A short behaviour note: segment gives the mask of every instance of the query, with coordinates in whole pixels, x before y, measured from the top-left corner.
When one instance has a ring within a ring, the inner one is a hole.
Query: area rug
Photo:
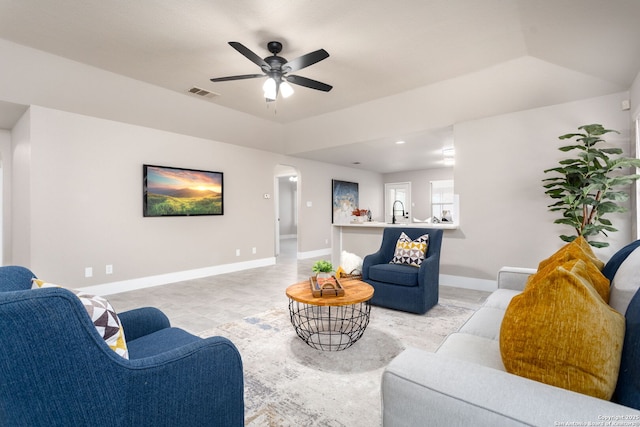
[[[287,307],[279,307],[246,318],[241,321],[223,325],[202,333],[202,337],[218,335],[229,338],[239,349],[243,361],[245,388],[245,425],[253,427],[294,426],[349,427],[381,425],[381,377],[384,367],[406,347],[416,347],[433,352],[448,334],[458,329],[477,308],[442,298],[439,304],[424,315],[415,315],[372,306],[370,323],[361,339],[348,349],[335,352],[319,351],[308,346],[296,334],[290,322]]]

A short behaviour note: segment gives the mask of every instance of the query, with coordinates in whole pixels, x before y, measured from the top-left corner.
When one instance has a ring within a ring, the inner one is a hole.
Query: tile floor
[[[233,322],[278,306],[285,307],[289,303],[284,291],[289,285],[309,278],[312,264],[320,258],[296,260],[296,239],[283,239],[281,243],[281,252],[275,265],[197,279],[110,295],[106,297],[117,312],[145,306],[157,307],[169,317],[173,326],[179,327],[195,334],[205,331],[221,324]],[[440,297],[453,298],[475,304],[481,303],[490,293],[440,285]]]

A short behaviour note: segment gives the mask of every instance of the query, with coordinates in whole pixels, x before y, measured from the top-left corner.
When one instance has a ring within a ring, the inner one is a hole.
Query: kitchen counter
[[[352,223],[338,224],[333,224],[334,227],[351,227],[374,228],[384,228],[388,227],[407,228],[421,228],[444,229],[457,229],[459,224],[444,222],[446,223],[426,223],[422,222],[404,223],[399,223],[393,224],[381,222],[371,221],[373,222]]]
[[[435,224],[427,223],[401,223],[391,224],[372,221],[373,222],[333,224],[332,231],[332,250],[331,261],[334,266],[340,266],[340,255],[343,250],[353,253],[363,258],[367,255],[376,252],[380,247],[383,230],[388,227],[399,228],[425,228],[451,230],[459,229],[459,225],[454,223],[439,223]]]

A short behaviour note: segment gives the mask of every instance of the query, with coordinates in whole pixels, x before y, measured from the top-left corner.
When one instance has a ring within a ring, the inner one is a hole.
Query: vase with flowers
[[[353,209],[352,214],[355,218],[355,222],[361,223],[366,221],[370,221],[370,211],[366,209]]]

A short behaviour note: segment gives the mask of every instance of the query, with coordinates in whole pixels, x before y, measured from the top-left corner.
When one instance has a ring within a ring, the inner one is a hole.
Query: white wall
[[[0,129],[0,163],[1,169],[0,184],[0,228],[0,265],[6,265],[6,259],[10,259],[10,254],[5,254],[5,248],[9,247],[10,243],[11,211],[11,166],[12,162],[11,145],[11,131]]]
[[[630,90],[630,107],[632,124],[631,141],[638,141],[637,129],[635,123],[636,121],[640,121],[640,74],[639,72],[634,81]],[[635,208],[636,215],[632,224],[632,234],[635,239],[640,238],[640,225],[638,219],[640,215],[640,184],[636,181],[634,184],[631,203]],[[632,143],[632,150],[636,157],[640,155],[640,151],[636,145]]]
[[[631,114],[633,118],[640,116],[640,74],[639,72],[634,81],[630,90],[630,97],[631,105],[630,103],[631,110]]]
[[[254,258],[273,256],[273,234],[260,231],[274,226],[272,201],[263,199],[263,194],[272,192],[272,172],[277,156],[271,153],[252,154],[255,150],[182,135],[38,107],[30,107],[30,164],[28,168],[31,192],[27,204],[21,203],[18,210],[32,213],[27,229],[20,227],[14,235],[15,261],[27,265],[50,280],[59,280],[81,285],[162,274],[249,259],[235,256],[235,250],[240,249],[242,254],[249,254],[252,247],[258,248]],[[224,215],[211,217],[142,218],[142,167],[143,163],[219,171],[224,173]],[[17,248],[17,243],[25,237],[28,228],[30,253]],[[84,278],[84,267],[94,267],[93,278]],[[107,264],[113,264],[115,274],[107,277],[104,270]],[[15,190],[23,192],[24,186],[14,181]],[[26,166],[21,164],[19,170],[24,173]]]
[[[330,247],[331,229],[331,179],[337,177],[360,181],[364,199],[381,205],[379,194],[381,179],[379,174],[297,159],[264,151],[41,107],[32,106],[13,131],[13,186],[14,192],[13,209],[13,262],[31,267],[40,277],[78,287],[150,277],[237,263],[274,259],[274,199],[264,199],[264,195],[273,193],[274,172],[277,164],[288,163],[300,171],[302,199],[313,203],[302,212],[300,223],[300,251],[315,251]],[[142,214],[142,167],[143,163],[219,171],[224,173],[224,216],[144,218]],[[84,277],[85,267],[93,267],[94,276],[90,278]],[[113,265],[113,275],[105,275],[106,264]],[[241,249],[241,256],[235,256],[236,249]],[[250,252],[253,247],[258,248],[255,255]]]
[[[507,265],[512,266],[534,267],[564,243],[557,237],[561,234],[570,234],[571,230],[552,222],[558,215],[546,210],[551,201],[544,193],[541,180],[546,178],[543,170],[556,166],[559,159],[566,158],[557,148],[567,142],[558,140],[558,136],[576,131],[578,126],[593,123],[600,123],[609,128],[619,130],[621,134],[606,139],[629,152],[629,112],[621,110],[621,101],[629,96],[627,92],[587,100],[497,116],[454,125],[454,135],[456,150],[456,163],[454,174],[456,192],[460,195],[461,223],[459,230],[446,232],[442,250],[442,272],[446,274],[494,280],[499,267]],[[631,213],[611,217],[619,231],[609,235],[610,248],[595,251],[603,259],[608,259],[611,253],[631,241]]]
[[[456,123],[549,105],[567,99],[580,99],[586,89],[591,93],[607,94],[626,89],[606,81],[531,57],[525,56],[469,74],[333,112],[287,124],[284,130],[285,153],[291,155],[343,144],[390,138],[448,127]],[[553,76],[543,88],[538,83],[540,74]],[[496,91],[510,93],[510,97],[494,97]]]
[[[28,110],[21,118],[11,131],[11,150],[6,157],[4,152],[2,156],[11,159],[11,176],[10,181],[11,191],[4,195],[3,202],[8,204],[10,209],[9,227],[5,228],[8,233],[8,237],[5,241],[11,246],[5,247],[5,263],[29,266],[31,254],[31,224],[32,212],[29,206],[32,192],[30,171],[31,155],[31,115]]]
[[[0,100],[26,106],[35,105],[128,123],[214,140],[282,153],[282,125],[223,107],[187,93],[178,93],[120,75],[0,39],[0,56],[2,63],[0,70]]]

